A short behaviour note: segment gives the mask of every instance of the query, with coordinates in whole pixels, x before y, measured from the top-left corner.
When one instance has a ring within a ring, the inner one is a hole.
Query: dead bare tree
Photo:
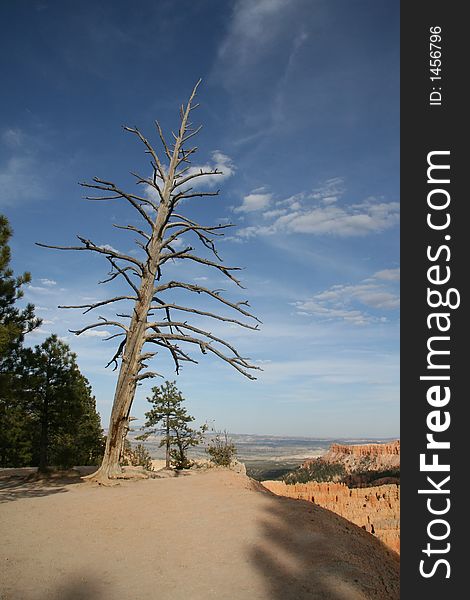
[[[127,294],[89,304],[60,307],[83,309],[85,313],[103,306],[124,300],[134,301],[133,312],[129,315],[117,314],[119,321],[100,317],[97,321],[73,332],[78,335],[96,327],[109,326],[122,330],[108,338],[121,336],[122,340],[108,365],[120,363],[105,452],[101,466],[91,478],[101,483],[120,476],[121,470],[119,461],[137,385],[142,380],[160,375],[153,371],[149,371],[147,362],[156,354],[143,348],[147,343],[166,350],[171,354],[177,374],[183,361],[197,362],[188,352],[186,345],[195,347],[203,354],[211,353],[224,361],[248,378],[255,379],[250,371],[258,368],[240,354],[229,342],[174,315],[178,313],[189,313],[231,323],[250,329],[256,330],[260,321],[247,310],[248,302],[233,302],[223,296],[220,290],[213,290],[199,285],[177,281],[161,282],[162,268],[169,260],[184,260],[191,261],[216,269],[238,286],[243,287],[233,273],[240,268],[223,265],[214,244],[214,237],[223,235],[222,230],[232,225],[203,226],[176,211],[178,204],[184,199],[218,195],[219,191],[209,192],[191,188],[188,184],[199,178],[221,174],[220,170],[198,170],[190,166],[190,157],[196,152],[197,147],[186,148],[186,143],[200,131],[201,127],[193,128],[189,120],[190,114],[198,105],[193,103],[200,80],[192,91],[187,105],[180,108],[180,124],[177,134],[173,133],[173,143],[168,145],[158,121],[156,127],[163,149],[164,160],[137,128],[123,127],[139,139],[151,159],[152,177],[146,177],[133,173],[137,183],[149,186],[155,193],[155,199],[150,195],[141,195],[124,191],[114,183],[95,177],[92,183],[80,183],[83,187],[98,190],[104,194],[85,198],[92,200],[125,200],[138,212],[143,222],[143,229],[130,225],[114,225],[118,228],[131,231],[139,235],[137,243],[144,251],[144,260],[122,253],[108,246],[102,246],[80,236],[78,246],[60,246],[38,243],[39,246],[64,250],[87,250],[104,255],[112,267],[107,282],[122,277],[131,291]],[[201,295],[220,303],[258,323],[248,322],[169,301],[165,297],[165,292],[177,289]],[[195,234],[204,247],[214,255],[214,260],[195,255],[191,245],[177,251],[174,243],[187,233]],[[127,322],[120,321],[126,316]]]

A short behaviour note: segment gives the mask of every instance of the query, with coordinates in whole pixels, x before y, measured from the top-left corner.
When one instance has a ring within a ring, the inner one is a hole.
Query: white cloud
[[[242,204],[234,209],[234,212],[253,212],[265,209],[269,206],[272,196],[272,194],[268,193],[251,193],[244,197]]]
[[[292,233],[346,236],[361,236],[385,230],[397,224],[399,219],[399,204],[394,202],[388,203],[375,203],[367,202],[351,206],[337,206],[330,205],[311,208],[305,208],[280,217],[273,225],[275,230],[283,229]]]
[[[263,211],[263,218],[268,219],[270,219],[278,217],[286,214],[286,209],[272,209],[274,210],[267,211]]]
[[[57,282],[51,279],[45,278],[41,278],[43,279],[40,279],[41,284],[45,286],[53,286],[57,285]]]
[[[194,190],[207,189],[214,188],[230,177],[234,175],[236,168],[232,159],[227,155],[218,150],[214,150],[211,154],[212,161],[204,164],[193,165],[185,172],[184,176],[194,175],[202,172],[209,172],[217,170],[220,174],[209,174],[202,177],[194,178],[185,185],[181,187],[178,191],[190,188]],[[143,188],[146,197],[158,204],[160,200],[158,193],[152,186],[145,184]],[[147,206],[143,208],[150,214],[154,213],[153,209]]]
[[[337,198],[343,194],[345,190],[344,181],[342,177],[336,177],[325,180],[320,186],[312,190],[311,197],[316,200],[320,200],[327,204],[328,204],[337,200]]]
[[[298,301],[293,303],[297,310],[302,316],[309,315],[328,320],[341,320],[357,325],[364,325],[375,322],[385,322],[388,317],[375,313],[399,309],[399,297],[398,292],[393,285],[393,280],[380,279],[376,274],[371,278],[365,279],[357,284],[335,285],[316,294],[311,298],[304,301]],[[370,309],[376,312],[371,314]]]
[[[101,337],[99,338],[107,337],[112,334],[107,331],[95,329],[90,329],[80,334],[80,337]]]
[[[341,237],[357,237],[381,232],[391,228],[399,223],[399,202],[387,202],[371,198],[351,204],[339,203],[339,199],[344,192],[343,179],[334,178],[327,181],[320,187],[309,193],[303,192],[293,195],[286,199],[275,201],[276,209],[264,212],[265,222],[261,225],[248,225],[237,232],[238,237],[247,239],[259,235],[272,235],[281,233],[292,234],[329,235]],[[263,194],[251,194],[244,199],[243,204],[235,210],[248,213],[258,209],[257,204],[267,203]]]
[[[102,244],[104,245],[99,245],[98,247],[104,250],[109,250],[114,252],[118,252],[119,254],[119,250],[116,249],[112,246],[108,244]]]
[[[400,277],[400,271],[399,267],[394,269],[387,269],[376,272],[374,275],[375,278],[390,281],[399,281]]]
[[[202,177],[191,180],[188,185],[194,188],[209,187],[214,187],[235,174],[235,166],[231,158],[217,149],[211,153],[212,160],[213,161],[205,164],[192,166],[185,174],[185,176],[200,173],[200,171],[210,171],[217,170],[222,173],[218,175],[206,175]]]

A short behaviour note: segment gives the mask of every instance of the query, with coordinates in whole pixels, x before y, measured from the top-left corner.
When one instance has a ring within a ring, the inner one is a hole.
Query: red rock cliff
[[[320,457],[322,461],[330,463],[339,463],[343,464],[347,472],[365,470],[373,470],[375,471],[399,468],[400,464],[400,442],[399,440],[390,443],[382,444],[350,445],[332,444],[326,454]],[[306,466],[310,463],[319,459],[307,459],[302,466]]]
[[[288,485],[279,481],[263,481],[262,484],[269,490],[278,495],[310,501],[336,513],[375,535],[390,548],[399,553],[400,535],[399,523],[400,515],[400,488],[396,485],[386,485],[374,487],[349,489],[346,485],[338,483],[309,483]]]

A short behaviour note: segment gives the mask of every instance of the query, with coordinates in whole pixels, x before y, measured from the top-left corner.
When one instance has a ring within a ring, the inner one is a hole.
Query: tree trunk
[[[43,406],[42,408],[40,437],[39,448],[39,458],[38,473],[48,473],[48,461],[49,415],[49,391],[50,379],[49,364],[46,371],[46,381]]]
[[[154,284],[160,257],[163,227],[166,222],[168,214],[168,210],[161,210],[158,215],[154,234],[148,248],[149,256],[153,257],[148,263],[142,276],[138,299],[135,303],[123,353],[120,370],[116,387],[104,455],[100,468],[87,478],[105,485],[109,480],[118,478],[122,471],[119,463],[125,437],[127,433],[129,416],[137,385],[136,377],[139,371],[141,350],[146,340],[148,311],[154,295]]]
[[[169,420],[169,416],[167,416],[166,421],[166,469],[170,469],[170,431]]]
[[[48,458],[47,454],[48,446],[48,417],[47,411],[41,420],[41,426],[39,448],[39,458],[38,473],[46,473],[48,470]]]
[[[145,339],[147,316],[149,303],[137,302],[127,337],[127,341],[123,354],[121,366],[116,388],[108,432],[105,451],[101,466],[90,478],[104,484],[109,479],[117,478],[123,472],[119,463],[124,442],[128,427],[128,420],[132,403],[134,398],[137,382],[135,378],[139,368],[139,358]],[[148,287],[153,287],[153,279],[151,284],[147,281]]]
[[[172,192],[175,179],[175,174],[180,158],[180,150],[184,142],[191,103],[196,92],[197,85],[192,94],[182,118],[179,135],[176,139],[167,174],[160,170],[164,184],[155,221],[153,225],[151,237],[146,247],[148,258],[142,274],[140,287],[126,339],[114,400],[104,457],[100,469],[89,478],[100,483],[105,483],[110,479],[118,477],[121,472],[119,461],[124,438],[137,383],[136,376],[139,370],[139,360],[142,348],[146,340],[148,311],[154,295],[154,283],[160,264],[164,230],[173,209]]]

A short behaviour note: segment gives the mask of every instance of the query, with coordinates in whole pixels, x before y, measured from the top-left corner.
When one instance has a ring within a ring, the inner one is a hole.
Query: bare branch
[[[206,316],[217,320],[225,322],[233,323],[248,329],[258,331],[259,329],[259,325],[251,325],[232,318],[226,317],[213,313],[183,306],[175,304],[166,303],[156,298],[154,300],[162,303],[157,306],[151,305],[149,311],[149,315],[151,311],[163,309],[172,309],[197,314],[202,316]],[[168,321],[172,321],[171,320],[167,312],[167,317]]]
[[[195,129],[190,134],[183,137],[182,141],[183,145],[185,143],[191,138],[198,134],[201,129],[204,126],[200,125]],[[198,105],[196,105],[192,108],[197,108]]]
[[[155,123],[160,139],[165,151],[165,153],[168,159],[171,160],[171,153],[168,147],[162,131],[161,127],[158,121],[155,121]]]
[[[143,379],[159,377],[165,377],[161,374],[153,371],[147,371],[147,372],[140,374],[134,376],[134,380],[139,381],[143,380]]]
[[[79,309],[86,308],[86,310],[82,313],[85,314],[94,309],[98,307],[119,301],[124,300],[137,300],[137,298],[132,296],[119,296],[109,299],[90,304],[78,305],[59,305],[58,308],[65,309]]]
[[[221,224],[213,226],[203,226],[196,223],[189,224],[189,219],[187,222],[179,221],[168,222],[164,229],[165,230],[176,227],[187,228],[188,231],[193,230],[198,230],[203,231],[211,235],[216,236],[223,236],[223,233],[216,232],[221,229],[229,228],[235,226],[232,224]],[[180,231],[177,235],[184,233],[184,231]]]
[[[201,231],[205,231],[211,235],[218,236],[224,235],[211,230],[211,229],[205,228],[198,226],[189,225],[185,225],[178,231],[171,235],[168,239],[163,242],[162,248],[167,247],[176,239],[180,236],[189,231],[193,231],[198,237],[202,244],[207,248],[212,251],[217,258],[221,261],[222,260],[217,251],[214,242],[206,235]]]
[[[214,192],[201,192],[187,193],[190,191],[188,190],[185,191],[181,192],[174,196],[173,197],[172,201],[175,203],[181,200],[181,199],[185,199],[197,197],[215,196],[219,196],[220,189]]]
[[[157,322],[153,323],[148,323],[145,329],[151,329],[157,332],[154,334],[146,335],[147,339],[151,338],[151,336],[159,337],[161,335],[160,328],[165,327],[173,327],[179,330],[182,329],[188,330],[203,336],[224,346],[233,352],[236,357],[240,359],[242,358],[237,351],[231,344],[207,331],[188,324],[187,322]]]
[[[167,260],[172,259],[179,258],[187,252],[193,250],[193,248],[189,246],[180,251],[176,251],[172,250],[171,252],[165,253],[160,255],[160,259],[159,264],[160,266],[164,264]],[[167,246],[170,251],[171,247]]]
[[[249,370],[261,370],[259,366],[252,365],[245,359],[238,356],[232,357],[227,356],[219,350],[211,345],[211,343],[204,340],[186,335],[160,333],[158,335],[160,340],[177,340],[197,345],[203,354],[207,353],[207,351],[211,352],[229,364],[249,379],[253,380],[257,379],[247,371]],[[152,336],[147,336],[146,341],[152,341]]]
[[[83,246],[59,246],[40,243],[36,241],[36,245],[42,247],[63,250],[76,250],[80,251],[84,250],[88,250],[103,254],[121,260],[127,261],[138,266],[142,273],[144,270],[144,265],[138,260],[130,256],[126,255],[108,247],[99,246],[91,241],[79,236],[76,237],[82,242]]]
[[[123,125],[124,130],[136,134],[146,147],[148,152],[151,156],[160,174],[161,178],[165,181],[165,172],[162,164],[157,154],[149,142],[141,133],[137,128],[131,128]]]
[[[118,365],[117,360],[120,356],[122,356],[127,340],[127,335],[121,342],[117,350],[110,361],[105,365],[105,369],[109,366],[114,363],[113,371],[117,370]]]
[[[108,182],[95,177],[92,179],[98,184],[96,185],[82,182],[80,185],[88,188],[114,192],[119,195],[116,197],[121,197],[127,200],[139,213],[147,222],[153,230],[154,225],[151,219],[139,203],[143,203],[152,207],[155,209],[155,204],[147,198],[127,193],[118,188],[113,182]],[[96,198],[94,197],[88,197],[88,199],[93,200]]]
[[[120,229],[127,230],[129,230],[137,233],[144,237],[145,239],[150,240],[151,236],[140,229],[137,228],[131,225],[123,225],[113,224],[113,227]]]
[[[154,294],[164,291],[168,289],[179,288],[185,289],[192,292],[199,293],[197,294],[203,293],[236,310],[245,316],[255,319],[259,324],[261,321],[249,312],[241,308],[241,306],[249,306],[247,301],[235,303],[231,302],[220,295],[220,293],[214,290],[211,290],[202,286],[175,281],[171,281],[167,283],[157,286],[154,290]],[[155,295],[153,299],[156,299]]]
[[[161,188],[157,181],[157,171],[154,164],[151,162],[154,172],[152,179],[145,178],[137,173],[131,171],[131,175],[137,179],[137,184],[145,184],[155,189],[159,195],[161,201],[164,201],[163,193]],[[154,211],[158,211],[158,206],[152,200],[148,199],[141,199],[139,196],[139,199],[147,204],[152,207]]]
[[[231,267],[223,266],[210,260],[199,257],[198,256],[186,253],[186,251],[178,252],[178,258],[186,259],[202,264],[213,267],[217,269],[234,282],[239,287],[244,289],[244,287],[239,280],[232,275],[229,271],[236,271],[243,270],[239,267]]]
[[[113,339],[117,337],[124,336],[126,336],[126,333],[118,333],[111,335],[102,339],[105,341],[108,341]]]
[[[182,179],[177,181],[177,183],[173,185],[172,190],[172,191],[178,187],[182,185],[195,178],[196,178],[208,175],[222,175],[222,172],[218,170],[216,169],[209,171],[203,171],[202,169],[197,173],[196,173],[189,175]]]
[[[122,269],[111,257],[107,256],[107,259],[115,270],[115,272],[111,271],[108,278],[99,282],[100,283],[106,283],[115,279],[119,274],[123,277],[136,294],[136,297],[130,299],[140,300],[140,293],[138,287],[135,285],[127,274],[127,271],[131,270],[130,271],[139,275],[134,268],[135,267],[128,266]]]
[[[68,330],[78,336],[82,334],[86,331],[97,327],[108,326],[114,326],[122,328],[128,334],[128,328],[123,324],[117,321],[110,321],[103,317],[98,317],[101,321],[86,326],[79,330]]]
[[[190,162],[187,158],[198,150],[197,146],[192,148],[188,150],[182,149],[181,150],[181,157],[179,157],[176,166],[179,167],[183,162],[187,163],[191,163]]]

